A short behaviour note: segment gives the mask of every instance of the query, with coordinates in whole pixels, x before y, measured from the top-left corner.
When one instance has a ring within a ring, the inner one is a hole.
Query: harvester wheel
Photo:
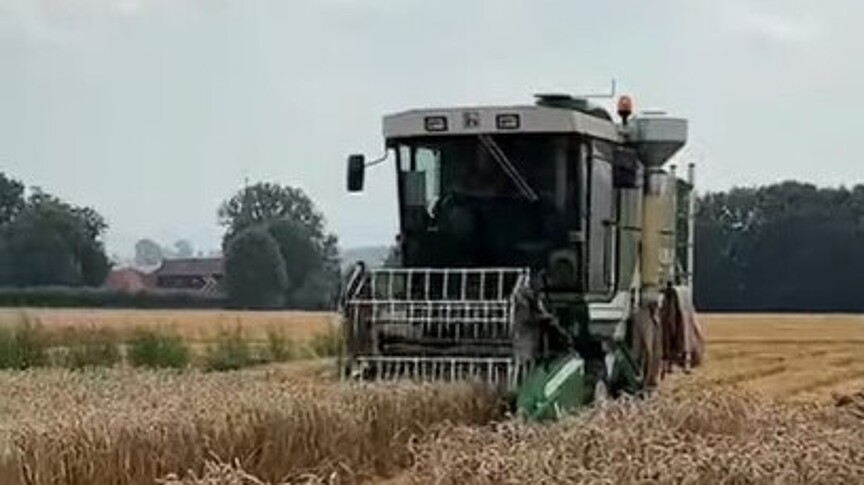
[[[606,382],[601,379],[595,385],[593,394],[593,402],[596,404],[602,404],[608,402],[610,399],[610,395],[608,387]]]
[[[601,402],[608,400],[610,395],[608,383],[608,376],[606,366],[604,361],[600,359],[591,359],[586,362],[586,379],[588,386],[591,391],[588,395],[588,400],[587,404],[591,404]]]

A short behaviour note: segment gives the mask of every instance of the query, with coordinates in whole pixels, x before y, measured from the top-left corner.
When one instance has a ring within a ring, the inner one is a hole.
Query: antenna
[[[587,98],[594,98],[613,99],[617,94],[617,82],[615,78],[611,78],[610,89],[609,93],[596,94],[592,94],[580,95],[580,97]]]
[[[241,173],[243,179],[242,181],[244,190],[249,188],[250,182],[249,171],[248,167],[244,167]]]

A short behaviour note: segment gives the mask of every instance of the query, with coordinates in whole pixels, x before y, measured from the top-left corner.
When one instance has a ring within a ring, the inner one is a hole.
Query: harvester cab
[[[664,166],[687,141],[687,120],[663,115],[633,115],[631,98],[619,98],[617,118],[585,99],[564,95],[539,95],[533,105],[410,110],[384,117],[383,128],[389,159],[395,160],[400,226],[394,264],[372,270],[358,263],[344,280],[340,310],[343,320],[344,344],[340,367],[345,379],[473,380],[494,386],[511,395],[520,415],[535,419],[553,418],[606,396],[641,392],[656,385],[664,359],[685,362],[692,350],[686,327],[678,347],[663,345],[664,318],[680,322],[694,321],[690,302],[693,271],[693,167],[685,182]],[[362,192],[367,164],[362,154],[348,158],[347,185],[350,192]]]

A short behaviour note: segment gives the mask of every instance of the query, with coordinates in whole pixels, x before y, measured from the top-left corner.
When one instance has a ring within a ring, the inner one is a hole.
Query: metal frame
[[[373,270],[351,278],[346,288],[349,292],[344,304],[346,340],[349,344],[345,377],[369,372],[377,379],[449,380],[477,380],[512,389],[517,386],[533,363],[516,356],[517,295],[528,287],[530,272],[525,268],[400,268]]]

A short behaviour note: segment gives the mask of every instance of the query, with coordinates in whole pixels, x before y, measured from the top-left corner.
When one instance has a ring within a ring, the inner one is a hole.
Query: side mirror
[[[355,154],[348,157],[347,166],[347,188],[349,192],[360,192],[363,190],[365,174],[365,158],[363,155]]]

